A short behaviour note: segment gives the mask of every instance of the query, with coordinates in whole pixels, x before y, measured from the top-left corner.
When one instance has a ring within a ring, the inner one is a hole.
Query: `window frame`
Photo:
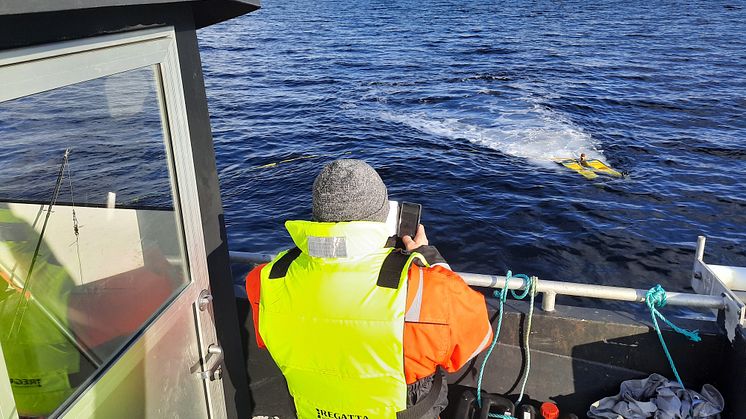
[[[189,126],[174,28],[169,26],[27,47],[0,52],[0,79],[5,87],[0,91],[0,103],[26,96],[151,65],[157,66],[154,72],[159,96],[160,110],[175,211],[179,221],[180,235],[187,260],[188,282],[173,299],[165,303],[155,317],[137,332],[127,345],[86,380],[55,413],[61,416],[86,417],[94,414],[98,400],[108,392],[115,391],[118,384],[143,358],[148,350],[165,335],[185,310],[194,313],[200,364],[196,374],[206,369],[205,360],[209,360],[208,346],[218,342],[212,306],[205,310],[197,309],[196,303],[203,292],[210,292],[207,261]],[[220,380],[203,380],[209,417],[226,417],[225,398]],[[15,408],[10,386],[4,359],[0,359],[0,394],[10,395],[11,406]],[[99,387],[98,391],[90,391],[94,386]],[[0,398],[3,407],[6,399]]]

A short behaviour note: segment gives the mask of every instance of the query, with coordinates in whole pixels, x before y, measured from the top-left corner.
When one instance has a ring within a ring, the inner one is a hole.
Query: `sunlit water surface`
[[[324,164],[339,157],[364,159],[380,171],[392,198],[423,203],[427,235],[458,271],[503,274],[507,269],[544,278],[648,288],[657,283],[677,292],[688,288],[697,235],[708,236],[707,262],[746,266],[746,23],[746,8],[729,2],[672,3],[611,1],[583,2],[385,1],[266,1],[258,12],[200,31],[199,36],[231,250],[273,252],[292,246],[283,220],[311,217],[310,192],[313,179]],[[590,181],[549,161],[554,157],[577,156],[582,151],[630,174],[627,179]]]

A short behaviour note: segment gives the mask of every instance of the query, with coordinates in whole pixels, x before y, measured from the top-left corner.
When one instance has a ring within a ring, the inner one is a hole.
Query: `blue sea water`
[[[723,2],[531,1],[502,2],[465,0],[393,1],[267,0],[260,11],[199,31],[199,36],[229,240],[231,250],[273,252],[292,246],[282,223],[287,219],[311,219],[310,191],[314,177],[325,163],[341,157],[365,159],[380,172],[393,199],[421,202],[428,236],[457,271],[503,274],[507,269],[550,279],[648,288],[659,282],[668,290],[687,290],[697,235],[709,237],[705,261],[746,267],[746,3],[732,0]],[[626,179],[588,180],[549,161],[553,157],[576,156],[583,152],[630,174]]]

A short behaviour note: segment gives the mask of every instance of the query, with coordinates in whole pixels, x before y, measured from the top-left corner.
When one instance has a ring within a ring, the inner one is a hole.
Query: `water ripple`
[[[709,235],[707,261],[746,266],[746,181],[746,98],[746,9],[720,0],[686,5],[613,1],[515,2],[509,5],[471,0],[341,2],[294,0],[266,3],[259,12],[203,30],[199,34],[231,249],[272,252],[291,244],[281,225],[286,218],[310,217],[310,188],[320,166],[338,156],[365,159],[380,171],[393,198],[421,202],[430,238],[458,270],[497,274],[508,268],[553,279],[648,287],[657,282],[672,290],[686,290],[697,234]],[[628,179],[590,182],[547,161],[551,157],[576,155],[582,151],[631,173]],[[291,161],[264,168],[257,167],[284,160]]]

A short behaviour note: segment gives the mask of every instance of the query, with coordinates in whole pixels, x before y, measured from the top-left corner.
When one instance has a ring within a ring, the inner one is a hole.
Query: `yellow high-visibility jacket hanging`
[[[30,416],[42,416],[51,414],[73,391],[68,376],[79,371],[80,355],[74,346],[49,318],[50,314],[56,316],[61,325],[67,325],[67,301],[74,284],[64,268],[57,264],[52,253],[42,242],[36,259],[30,285],[24,295],[22,285],[30,278],[25,278],[39,237],[38,233],[24,221],[16,217],[8,209],[0,208],[0,292],[0,338],[16,405],[20,414]],[[20,304],[22,312],[16,311]]]

